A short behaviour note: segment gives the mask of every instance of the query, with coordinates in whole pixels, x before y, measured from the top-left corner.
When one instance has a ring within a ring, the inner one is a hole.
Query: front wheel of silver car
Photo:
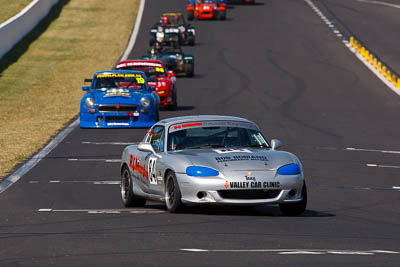
[[[307,204],[307,191],[306,184],[304,181],[301,196],[302,196],[302,200],[296,203],[288,204],[281,204],[279,205],[281,213],[286,216],[294,216],[299,215],[305,212]]]
[[[122,201],[125,207],[141,207],[145,206],[146,200],[146,199],[134,195],[133,190],[133,182],[132,177],[129,170],[127,166],[125,166],[122,171],[121,174],[121,195]]]
[[[165,200],[168,211],[172,213],[177,213],[182,211],[184,207],[184,206],[181,201],[181,192],[179,188],[175,174],[171,171],[167,174],[166,180],[165,191]]]

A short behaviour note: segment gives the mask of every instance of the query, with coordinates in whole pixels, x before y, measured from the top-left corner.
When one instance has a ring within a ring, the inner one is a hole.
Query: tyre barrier
[[[349,42],[350,46],[354,48],[356,52],[360,54],[365,60],[369,62],[371,66],[372,66],[389,82],[398,89],[400,89],[400,78],[391,68],[387,66],[383,63],[370,51],[357,40],[352,36],[351,36],[349,40]]]

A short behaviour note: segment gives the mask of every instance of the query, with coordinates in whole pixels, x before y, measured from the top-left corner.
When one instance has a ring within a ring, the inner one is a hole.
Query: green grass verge
[[[25,7],[33,0],[0,0],[0,24],[22,11],[24,7]]]
[[[90,78],[95,71],[109,69],[113,66],[122,54],[127,44],[136,15],[140,0],[115,0],[111,1],[97,0],[84,1],[80,0],[62,0],[52,10],[50,15],[43,20],[29,35],[1,60],[0,67],[0,129],[0,177],[7,175],[16,164],[26,159],[48,142],[50,138],[54,135],[79,113],[79,107],[80,99],[83,94],[81,88],[84,78]]]

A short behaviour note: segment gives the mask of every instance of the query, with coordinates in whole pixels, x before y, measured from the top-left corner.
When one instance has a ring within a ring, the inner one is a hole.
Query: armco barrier
[[[19,13],[5,22],[0,25],[0,58],[2,57],[16,44],[38,24],[48,13],[53,5],[60,1],[58,0],[34,0],[26,7]]]
[[[349,42],[350,45],[367,61],[381,74],[386,78],[386,80],[393,84],[397,89],[400,89],[400,78],[399,76],[394,74],[394,71],[391,72],[389,67],[385,66],[372,52],[368,51],[366,47],[365,47],[358,41],[352,36],[351,35]]]

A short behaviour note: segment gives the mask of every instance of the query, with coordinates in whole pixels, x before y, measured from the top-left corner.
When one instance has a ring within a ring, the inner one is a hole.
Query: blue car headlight
[[[149,98],[145,97],[143,97],[140,99],[140,103],[141,107],[146,108],[148,108],[149,107],[151,103]]]
[[[86,98],[84,103],[87,108],[93,108],[95,104],[95,100],[91,97],[88,97]]]
[[[277,170],[277,173],[281,175],[296,175],[301,173],[301,170],[299,165],[297,164],[291,163],[293,164],[288,164],[281,167]]]
[[[202,177],[211,176],[218,176],[219,174],[219,172],[211,168],[199,166],[188,166],[186,170],[186,174],[190,176]]]

